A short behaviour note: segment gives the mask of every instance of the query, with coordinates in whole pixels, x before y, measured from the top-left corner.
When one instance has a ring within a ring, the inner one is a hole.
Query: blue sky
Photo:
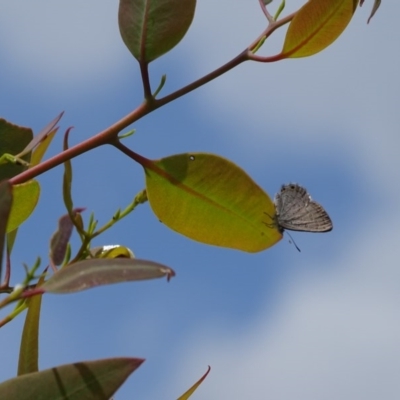
[[[115,399],[176,399],[212,365],[211,373],[192,399],[351,399],[399,398],[400,270],[398,262],[400,188],[397,184],[400,164],[399,150],[400,58],[393,43],[400,6],[396,2],[384,3],[370,24],[366,23],[372,4],[365,3],[342,36],[328,49],[313,57],[270,64],[246,63],[213,82],[151,114],[133,126],[138,132],[124,143],[149,159],[190,151],[218,153],[243,167],[272,197],[283,183],[299,182],[326,208],[334,223],[331,234],[292,234],[302,253],[298,253],[286,237],[271,249],[254,255],[200,244],[177,234],[158,222],[147,203],[96,241],[95,245],[120,243],[131,248],[138,257],[161,262],[173,268],[178,275],[168,283],[161,280],[110,286],[77,294],[44,297],[41,323],[40,368],[83,360],[117,356],[133,356],[147,358],[116,395]],[[43,1],[6,3],[0,16],[0,56],[1,116],[17,124],[32,127],[36,133],[64,109],[60,132],[48,154],[53,155],[61,150],[63,130],[72,125],[71,144],[80,142],[117,121],[141,102],[142,91],[138,68],[119,36],[117,21],[117,2],[76,1],[61,3]],[[256,1],[200,0],[192,27],[178,47],[151,65],[152,84],[156,87],[162,74],[168,74],[164,94],[195,80],[234,57],[264,29],[265,21]],[[73,160],[74,175],[73,192],[76,206],[87,207],[86,216],[92,212],[104,223],[118,207],[124,207],[145,184],[141,167],[115,150],[105,146]],[[47,260],[49,238],[56,229],[58,217],[65,212],[61,197],[61,167],[39,177],[43,194],[37,210],[21,229],[13,257],[13,284],[23,277],[22,262],[32,265],[38,255]],[[0,380],[15,376],[23,317],[0,329],[3,352]],[[275,54],[280,48],[284,34],[279,32],[265,45],[264,54]],[[292,1],[289,9],[296,9],[302,2]]]

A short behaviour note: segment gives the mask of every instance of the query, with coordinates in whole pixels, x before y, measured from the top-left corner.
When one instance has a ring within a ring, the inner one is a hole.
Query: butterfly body
[[[288,230],[310,232],[327,232],[333,229],[332,221],[329,216],[322,206],[311,198],[306,189],[296,184],[282,185],[280,192],[276,194],[274,202],[276,210],[275,221],[281,231]]]

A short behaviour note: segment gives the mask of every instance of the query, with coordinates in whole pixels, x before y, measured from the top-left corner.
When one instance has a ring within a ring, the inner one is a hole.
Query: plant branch
[[[94,148],[111,143],[113,139],[117,136],[119,132],[134,122],[153,110],[147,102],[143,102],[140,106],[117,122],[98,134],[80,143],[33,167],[10,179],[10,183],[14,185],[25,182],[69,160]]]
[[[14,185],[25,182],[73,158],[97,147],[107,144],[111,144],[115,145],[118,133],[125,128],[146,115],[176,99],[185,95],[220,76],[247,60],[266,62],[276,61],[282,58],[281,55],[270,57],[260,57],[252,53],[262,39],[268,37],[279,27],[291,21],[296,13],[295,12],[278,21],[270,22],[268,26],[260,36],[247,48],[227,63],[208,74],[186,86],[158,100],[152,98],[147,65],[141,64],[141,70],[146,100],[138,107],[130,113],[106,129],[90,138],[64,151],[10,179],[10,183]]]
[[[162,106],[192,91],[211,81],[232,69],[240,64],[245,61],[249,60],[248,49],[246,49],[237,56],[222,66],[201,78],[186,86],[158,100],[155,100],[155,104],[157,108]]]
[[[146,167],[152,169],[154,163],[150,160],[133,151],[124,145],[118,140],[116,140],[111,144],[115,147],[132,159],[137,162],[145,168]]]
[[[256,48],[258,48],[258,43],[263,39],[267,39],[275,30],[288,23],[292,20],[297,13],[297,11],[294,12],[279,20],[270,22],[267,27],[264,31],[248,48],[251,52]],[[256,56],[252,53],[249,54],[249,59],[257,61],[261,61],[257,58],[263,58],[261,57]],[[276,57],[274,56],[272,57],[268,57],[271,58]]]
[[[263,0],[259,0],[259,3],[262,10],[264,14],[269,22],[269,23],[273,23],[274,21],[274,19],[270,13],[269,13]]]
[[[148,63],[146,62],[139,62],[142,79],[144,93],[144,97],[147,101],[151,101],[152,97],[151,88],[148,70]]]

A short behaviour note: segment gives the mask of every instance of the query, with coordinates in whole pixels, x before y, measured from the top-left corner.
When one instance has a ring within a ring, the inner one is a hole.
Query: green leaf
[[[140,62],[149,63],[169,51],[179,43],[186,33],[192,22],[196,4],[196,0],[120,0],[119,11],[119,27],[122,38],[125,44],[136,59]]]
[[[12,206],[13,198],[12,192],[12,188],[11,184],[7,181],[2,181],[0,184],[0,281],[2,278],[2,265],[4,249],[6,230],[7,224]]]
[[[31,129],[18,126],[10,123],[5,120],[0,118],[0,157],[5,154],[18,155],[29,143],[33,137],[33,133]],[[9,179],[19,174],[28,168],[25,166],[16,164],[8,163],[6,164],[0,165],[0,181],[4,179]],[[30,160],[30,152],[21,158],[28,163]]]
[[[108,400],[118,389],[133,371],[137,369],[145,360],[134,358],[111,358],[102,360],[79,362],[60,366],[37,372],[27,374],[11,379],[0,384],[0,399],[34,400],[91,400],[95,399]]]
[[[18,370],[18,375],[21,375],[38,371],[39,345],[39,325],[42,295],[37,295],[25,300],[28,308],[23,329],[20,348]],[[42,285],[44,281],[45,273],[40,278],[37,285],[38,286]]]
[[[281,54],[283,58],[293,58],[311,56],[323,50],[335,41],[341,34],[347,26],[353,16],[359,0],[309,0],[296,14],[289,26]]]
[[[146,260],[122,258],[108,259],[104,257],[99,259],[89,259],[77,262],[71,265],[67,265],[58,271],[46,282],[41,287],[45,292],[52,293],[70,293],[89,289],[98,286],[125,282],[167,277],[168,281],[175,274],[173,270],[161,264]]]
[[[148,161],[145,166],[147,195],[151,206],[158,219],[170,228],[192,239],[208,244],[236,249],[249,252],[257,252],[269,248],[281,239],[282,235],[274,222],[275,208],[273,203],[269,197],[243,170],[228,160],[215,155],[202,153],[191,153],[171,156],[154,162]]]
[[[7,251],[10,256],[15,242],[15,240],[18,232],[18,228],[10,232],[7,232]]]
[[[14,185],[13,188],[13,203],[7,226],[7,232],[11,232],[22,224],[31,214],[37,205],[40,193],[40,188],[39,184],[36,180],[32,180],[22,184]]]
[[[63,187],[63,197],[64,203],[69,214],[72,215],[73,207],[72,192],[71,194],[72,186],[72,179],[73,177],[71,161],[67,159],[64,163]],[[68,140],[70,129],[68,129],[64,135],[63,148],[64,151],[68,149]]]
[[[190,398],[190,397],[205,379],[209,373],[211,369],[209,365],[208,368],[208,369],[204,375],[187,391],[181,396],[177,399],[180,400],[186,400]]]
[[[58,130],[58,128],[56,128],[50,132],[38,145],[34,150],[32,154],[31,159],[30,167],[32,167],[38,164],[39,164],[48,148]]]

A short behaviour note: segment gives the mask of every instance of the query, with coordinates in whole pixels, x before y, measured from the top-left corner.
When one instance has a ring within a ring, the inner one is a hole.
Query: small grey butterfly
[[[333,229],[332,222],[328,214],[320,204],[312,200],[306,189],[296,184],[282,185],[280,192],[276,194],[274,201],[276,212],[276,222],[282,233],[286,229],[288,230],[310,232],[327,232]]]

